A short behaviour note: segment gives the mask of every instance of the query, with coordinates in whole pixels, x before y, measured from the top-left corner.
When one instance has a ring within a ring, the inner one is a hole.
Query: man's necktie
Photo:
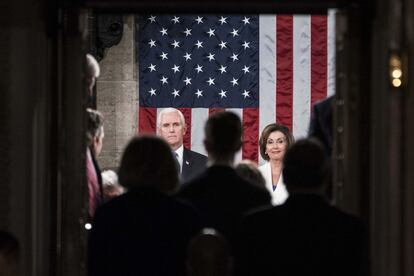
[[[178,158],[178,153],[174,152],[175,161],[177,169],[179,176],[181,173],[181,168]]]

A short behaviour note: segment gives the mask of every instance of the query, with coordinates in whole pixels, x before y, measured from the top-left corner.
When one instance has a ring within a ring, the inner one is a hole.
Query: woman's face
[[[270,160],[283,160],[286,151],[287,143],[285,135],[282,132],[278,131],[273,131],[275,132],[270,133],[266,143],[266,151],[265,151],[268,156]]]

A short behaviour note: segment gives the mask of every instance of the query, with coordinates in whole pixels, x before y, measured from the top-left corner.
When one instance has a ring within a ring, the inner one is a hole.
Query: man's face
[[[164,115],[160,118],[159,135],[164,138],[173,150],[175,150],[180,147],[183,143],[183,137],[186,132],[186,128],[180,120],[179,114],[176,111],[171,113],[163,114]]]

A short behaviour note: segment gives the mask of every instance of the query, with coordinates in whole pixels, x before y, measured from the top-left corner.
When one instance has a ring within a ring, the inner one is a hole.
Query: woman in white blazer
[[[260,166],[259,169],[266,181],[266,187],[272,195],[272,205],[278,205],[284,203],[288,196],[288,193],[284,184],[282,172],[283,160],[286,151],[289,146],[293,144],[294,140],[293,136],[286,126],[277,123],[273,123],[266,126],[263,130],[259,141],[260,149],[260,153],[263,159],[267,161],[264,165]]]

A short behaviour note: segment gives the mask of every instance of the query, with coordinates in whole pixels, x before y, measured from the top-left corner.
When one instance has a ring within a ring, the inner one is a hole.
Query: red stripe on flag
[[[322,15],[320,16],[311,16],[311,107],[313,107],[314,103],[320,100],[325,98],[327,95],[327,67],[328,69],[327,60],[327,16]]]
[[[278,14],[276,25],[277,44],[276,45],[277,54],[276,71],[277,76],[276,95],[276,121],[287,126],[292,131],[292,122],[293,118],[292,114],[293,102],[293,16],[279,16]]]
[[[209,108],[209,116],[210,116],[215,113],[225,111],[225,109],[223,108]]]
[[[183,139],[184,148],[191,149],[191,129],[192,115],[191,108],[178,108],[183,114],[184,116],[187,128],[186,132]]]
[[[151,108],[139,107],[139,113],[138,118],[139,116],[138,127],[138,131],[140,134],[147,133],[155,133],[156,131],[157,108]]]
[[[244,108],[243,111],[243,142],[242,155],[242,159],[248,159],[253,161],[257,163],[258,161],[258,153],[259,127],[259,108]]]

